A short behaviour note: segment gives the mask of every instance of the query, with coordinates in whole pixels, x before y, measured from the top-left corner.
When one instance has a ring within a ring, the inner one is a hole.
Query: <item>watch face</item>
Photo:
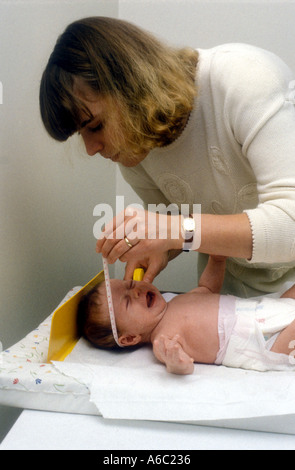
[[[195,222],[193,218],[185,218],[183,222],[183,227],[185,231],[194,231],[195,229]]]

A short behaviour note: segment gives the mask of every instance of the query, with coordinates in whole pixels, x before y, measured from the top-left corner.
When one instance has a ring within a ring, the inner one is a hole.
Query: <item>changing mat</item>
[[[194,374],[190,376],[176,376],[167,373],[164,366],[154,358],[151,348],[147,346],[131,352],[122,350],[117,352],[97,350],[82,338],[64,362],[46,363],[50,329],[51,315],[35,330],[15,345],[0,354],[0,403],[11,406],[52,411],[101,415],[106,418],[115,419],[129,419],[180,422],[276,432],[295,433],[295,374],[291,372],[260,372],[231,369],[221,366],[196,365]],[[77,287],[66,296],[63,302],[81,288]]]
[[[85,384],[63,374],[51,364],[47,364],[47,357],[52,316],[54,312],[39,325],[39,326],[20,341],[0,354],[0,404],[15,407],[51,411],[91,414],[99,414],[96,407],[89,400],[89,390]],[[57,308],[81,289],[75,286],[64,298]]]

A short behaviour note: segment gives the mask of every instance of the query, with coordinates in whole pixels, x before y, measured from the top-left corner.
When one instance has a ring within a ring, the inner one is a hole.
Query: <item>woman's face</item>
[[[134,166],[141,162],[147,155],[148,151],[143,151],[136,155],[126,147],[123,134],[119,134],[121,130],[120,121],[120,112],[118,104],[111,111],[110,101],[106,98],[95,93],[81,81],[76,82],[76,94],[85,104],[94,118],[90,119],[86,114],[82,113],[82,124],[79,132],[83,139],[88,155],[93,156],[98,153],[103,157],[128,167]]]

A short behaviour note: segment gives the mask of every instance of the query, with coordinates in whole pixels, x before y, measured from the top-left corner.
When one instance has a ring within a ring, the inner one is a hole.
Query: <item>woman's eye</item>
[[[97,132],[101,130],[102,130],[103,126],[102,122],[101,124],[100,122],[98,125],[93,128],[89,128],[89,131],[93,133]]]

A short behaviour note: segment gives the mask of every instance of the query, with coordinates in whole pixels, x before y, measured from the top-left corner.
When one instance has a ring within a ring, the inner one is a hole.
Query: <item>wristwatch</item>
[[[183,251],[189,252],[188,251],[192,250],[193,243],[196,226],[195,221],[192,215],[190,213],[189,217],[184,217],[182,223],[182,233],[184,240],[183,247]]]

